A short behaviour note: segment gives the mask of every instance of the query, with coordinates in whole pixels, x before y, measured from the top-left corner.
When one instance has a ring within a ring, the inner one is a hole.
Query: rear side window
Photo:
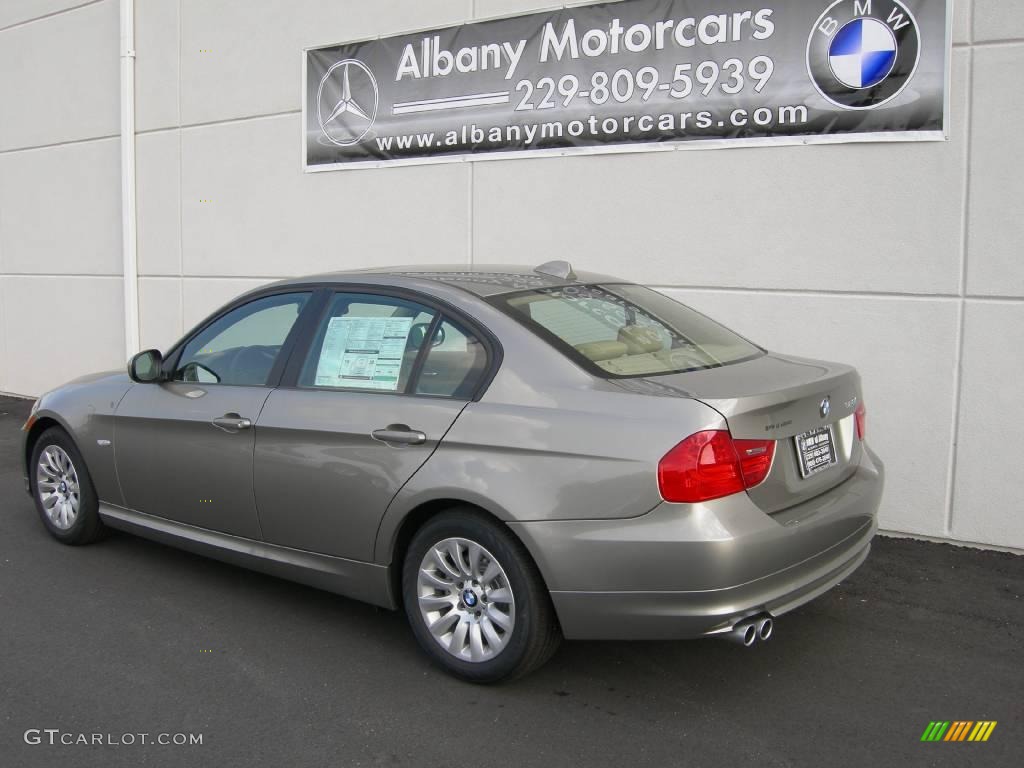
[[[637,377],[700,370],[749,360],[764,353],[760,348],[697,312],[656,291],[638,285],[619,284],[615,285],[588,285],[534,290],[499,296],[493,299],[515,317],[589,370],[607,377]]]
[[[430,307],[407,299],[382,294],[337,293],[330,302],[310,347],[298,380],[300,387],[328,389],[367,390],[467,399],[471,399],[476,392],[488,367],[488,351],[477,336],[466,327]]]
[[[335,295],[321,323],[299,378],[299,386],[318,388],[336,388],[404,392],[422,347],[436,317],[434,310],[420,304],[395,297],[366,294],[340,293]]]
[[[471,399],[487,367],[487,353],[482,343],[472,333],[451,321],[445,319],[437,326],[416,382],[415,393],[451,397],[462,399]]]

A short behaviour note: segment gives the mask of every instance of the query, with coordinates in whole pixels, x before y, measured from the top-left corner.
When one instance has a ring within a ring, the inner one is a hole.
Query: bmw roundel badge
[[[817,91],[829,102],[845,109],[864,110],[876,108],[890,101],[900,94],[914,76],[920,57],[920,35],[918,25],[911,11],[900,0],[836,0],[819,17],[812,28],[808,41],[806,59],[808,74]]]

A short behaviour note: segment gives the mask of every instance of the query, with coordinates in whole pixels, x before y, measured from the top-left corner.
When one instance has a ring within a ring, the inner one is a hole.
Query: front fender
[[[70,435],[83,458],[99,499],[105,502],[123,505],[123,498],[117,478],[114,457],[114,420],[117,406],[132,384],[127,375],[119,373],[87,377],[67,384],[44,395],[39,401],[33,416],[34,422],[23,438],[23,454],[26,477],[31,477],[30,449],[36,438],[51,425],[57,424]]]

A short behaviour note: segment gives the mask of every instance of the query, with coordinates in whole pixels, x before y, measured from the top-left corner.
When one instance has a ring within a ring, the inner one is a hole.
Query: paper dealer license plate
[[[834,439],[831,425],[826,425],[795,436],[796,445],[800,468],[801,476],[805,478],[824,470],[837,462]]]

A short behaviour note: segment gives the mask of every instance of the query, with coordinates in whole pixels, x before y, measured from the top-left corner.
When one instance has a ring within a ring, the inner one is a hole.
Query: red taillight
[[[857,436],[862,442],[865,438],[866,434],[866,409],[864,404],[861,400],[858,404],[855,410],[855,423]]]
[[[738,456],[746,488],[751,488],[763,482],[767,476],[771,467],[775,448],[775,440],[732,440]]]
[[[708,431],[694,433],[669,451],[659,462],[658,471],[659,490],[666,501],[680,503],[696,503],[730,495],[755,486],[764,480],[770,469],[775,447],[774,440],[734,440],[728,431]]]

